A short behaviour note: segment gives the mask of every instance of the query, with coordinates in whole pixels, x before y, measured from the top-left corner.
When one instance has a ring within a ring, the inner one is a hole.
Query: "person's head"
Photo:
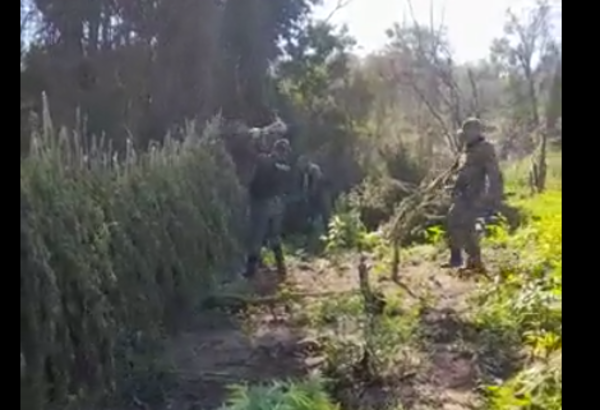
[[[468,144],[474,141],[482,135],[483,129],[482,123],[479,119],[472,117],[464,121],[461,128],[459,136],[464,143]]]
[[[298,158],[297,162],[298,168],[302,169],[303,170],[307,168],[310,162],[307,156],[305,155],[300,155]]]
[[[291,148],[290,144],[288,140],[284,138],[280,138],[274,143],[272,151],[273,155],[278,159],[287,159],[291,152]]]

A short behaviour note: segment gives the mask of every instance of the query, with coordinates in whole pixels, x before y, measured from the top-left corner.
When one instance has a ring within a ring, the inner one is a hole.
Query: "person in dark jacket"
[[[249,186],[250,208],[250,234],[246,267],[244,275],[249,278],[255,276],[260,260],[260,252],[264,243],[268,245],[274,253],[278,273],[285,277],[286,271],[284,257],[281,241],[281,231],[284,208],[284,196],[288,187],[291,170],[288,160],[291,150],[289,140],[281,138],[275,142],[270,153],[258,155],[255,171]]]
[[[301,192],[306,204],[307,210],[308,222],[312,228],[317,227],[318,232],[323,233],[322,231],[327,229],[329,216],[329,203],[326,186],[326,182],[321,168],[315,163],[311,161],[305,156],[301,156],[298,160],[298,166],[301,176]]]

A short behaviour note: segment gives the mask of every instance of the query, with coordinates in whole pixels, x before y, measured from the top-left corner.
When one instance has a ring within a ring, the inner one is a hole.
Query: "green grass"
[[[561,163],[560,154],[554,153],[549,161],[548,189],[542,194],[529,197],[519,197],[513,201],[528,217],[525,224],[511,236],[500,227],[488,241],[489,245],[504,249],[507,254],[500,267],[501,273],[497,282],[482,287],[478,303],[482,307],[477,312],[475,319],[482,328],[497,334],[502,334],[505,342],[514,344],[527,358],[523,367],[517,374],[499,384],[488,386],[488,400],[485,409],[496,410],[524,409],[531,410],[562,410],[562,216]],[[508,172],[508,182],[516,189],[525,190],[524,182]]]
[[[226,405],[221,408],[224,410],[273,410],[277,409],[286,410],[338,410],[339,406],[332,404],[325,390],[323,381],[318,379],[310,379],[300,382],[273,382],[269,384],[265,384],[252,386],[234,386]]]

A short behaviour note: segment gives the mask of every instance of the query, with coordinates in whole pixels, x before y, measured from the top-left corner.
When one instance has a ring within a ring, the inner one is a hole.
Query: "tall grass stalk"
[[[217,123],[208,124],[202,136],[188,125],[183,142],[169,138],[145,152],[137,152],[129,140],[125,152],[116,152],[106,138],[87,138],[79,131],[56,130],[50,119],[48,104],[44,101],[43,126],[32,135],[30,154],[21,160],[21,274],[21,409],[35,410],[96,397],[119,388],[119,366],[128,360],[116,360],[123,343],[131,345],[146,340],[156,340],[164,330],[175,329],[221,276],[228,261],[239,252],[240,226],[243,219],[242,197],[233,165],[219,142]]]

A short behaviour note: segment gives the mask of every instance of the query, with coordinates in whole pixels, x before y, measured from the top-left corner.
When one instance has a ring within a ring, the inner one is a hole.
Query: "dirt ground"
[[[273,302],[265,304],[243,317],[236,317],[216,309],[210,312],[203,312],[190,329],[168,341],[165,358],[173,370],[174,385],[168,390],[166,403],[157,406],[138,402],[136,408],[168,410],[213,410],[223,404],[229,385],[291,378],[317,371],[322,361],[309,330],[291,319],[289,312],[274,298]],[[420,344],[418,353],[423,359],[417,371],[394,385],[379,386],[378,389],[398,398],[404,409],[429,409],[458,410],[476,408],[478,397],[476,391],[477,385],[476,350],[469,345],[470,330],[462,318],[466,305],[466,299],[474,289],[474,281],[456,276],[439,268],[439,261],[417,257],[404,261],[401,271],[401,284],[417,295],[428,295],[429,305],[422,312],[419,321]],[[356,270],[357,258],[348,258],[334,269],[327,260],[295,261],[291,263],[286,281],[288,291],[298,295],[334,297],[336,293],[348,292],[359,288]],[[246,292],[269,298],[278,287],[275,272],[265,270],[257,280],[247,286]],[[377,286],[384,289],[399,286],[393,282],[382,280]]]

